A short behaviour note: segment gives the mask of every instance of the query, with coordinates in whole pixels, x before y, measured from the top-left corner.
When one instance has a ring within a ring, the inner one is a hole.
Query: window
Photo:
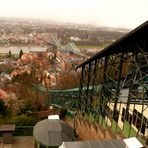
[[[129,116],[128,121],[130,125],[132,122],[132,115],[130,113]]]
[[[118,124],[119,112],[119,111],[115,109],[114,111],[113,118]]]
[[[135,108],[133,111],[133,122],[131,122],[135,125],[136,125],[137,115],[137,110]]]
[[[136,125],[137,129],[140,129],[141,125],[141,121],[142,117],[141,113],[138,112],[137,121]]]
[[[125,118],[128,122],[129,116],[129,111],[126,116],[126,112],[125,114]]]
[[[147,120],[145,116],[143,119],[142,125],[141,132],[144,136],[145,132],[146,124]]]
[[[122,109],[122,114],[121,121],[124,122],[125,112],[125,108]]]

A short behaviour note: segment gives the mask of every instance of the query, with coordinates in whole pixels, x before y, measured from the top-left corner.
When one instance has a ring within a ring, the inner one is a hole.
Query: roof
[[[32,53],[38,53],[47,51],[46,50],[46,48],[32,48],[28,51]]]
[[[123,140],[126,144],[128,148],[142,148],[143,146],[136,137],[129,137],[131,138],[127,138]]]
[[[65,142],[58,148],[125,148],[125,144],[121,141],[117,140],[108,140],[110,141],[105,140],[103,141],[86,141],[70,142]]]
[[[33,131],[33,135],[37,141],[43,145],[48,146],[57,146],[61,145],[63,141],[73,141],[74,137],[73,128],[72,128],[65,122],[61,120],[57,119],[46,119],[44,120],[43,120],[37,123],[34,127]]]
[[[121,53],[132,52],[136,50],[134,49],[139,50],[137,47],[132,46],[135,45],[137,42],[140,45],[144,40],[146,44],[146,40],[148,40],[148,21],[147,21],[135,29],[130,32],[126,35],[122,37],[118,40],[113,43],[105,48],[101,51],[96,54],[87,60],[85,61],[76,68],[77,69],[89,63],[95,59],[96,58],[98,59],[106,56],[111,55],[118,53]],[[146,45],[144,48],[143,46],[143,50],[146,51],[147,49]]]

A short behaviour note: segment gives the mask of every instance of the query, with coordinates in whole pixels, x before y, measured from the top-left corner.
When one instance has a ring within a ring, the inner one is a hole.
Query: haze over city
[[[42,19],[55,21],[62,22],[74,23],[87,24],[103,26],[114,27],[120,27],[133,29],[148,19],[148,1],[146,0],[140,0],[142,1],[136,0],[121,0],[74,0],[76,1],[68,0],[61,0],[63,1],[57,0],[12,0],[14,1],[6,0],[0,0],[0,16],[3,17],[16,17],[29,18]]]

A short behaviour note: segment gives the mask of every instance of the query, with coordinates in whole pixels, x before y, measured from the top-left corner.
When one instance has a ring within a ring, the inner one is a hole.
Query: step
[[[117,132],[116,135],[115,135],[118,140],[122,140],[126,138],[123,134],[122,132]]]
[[[112,139],[116,139],[116,137],[114,133],[112,131],[110,127],[107,127],[105,130],[105,137],[107,140]]]

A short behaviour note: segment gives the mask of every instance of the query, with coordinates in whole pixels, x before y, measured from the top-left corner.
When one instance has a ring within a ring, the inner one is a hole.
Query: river
[[[37,52],[42,51],[40,52],[45,51],[46,51],[47,47],[48,46],[11,46],[7,47],[0,47],[0,54],[8,54],[10,50],[12,54],[19,54],[21,49],[22,49],[24,53],[28,53],[32,51],[36,52],[35,51]]]

